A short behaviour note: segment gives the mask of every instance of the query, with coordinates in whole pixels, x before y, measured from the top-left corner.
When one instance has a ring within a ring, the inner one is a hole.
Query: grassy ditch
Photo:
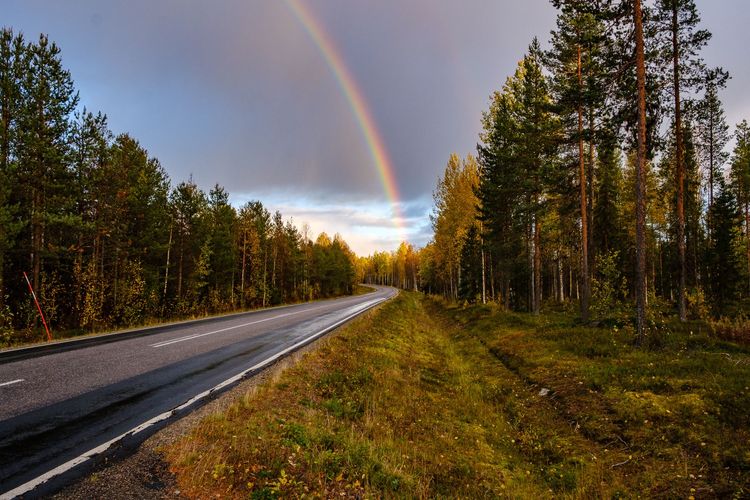
[[[407,291],[378,310],[358,319],[272,382],[260,387],[223,413],[204,419],[190,434],[164,451],[183,493],[196,497],[274,498],[279,497],[345,497],[676,498],[747,497],[750,478],[750,449],[748,445],[750,358],[747,349],[696,334],[664,332],[645,349],[634,349],[629,332],[579,327],[564,315],[533,316],[505,313],[490,306],[454,308]]]
[[[546,388],[559,417],[576,426],[578,432],[607,451],[599,457],[615,464],[630,496],[677,498],[747,498],[750,494],[750,347],[720,340],[698,324],[663,324],[651,330],[643,348],[634,347],[633,331],[629,329],[582,327],[564,315],[533,316],[501,312],[489,306],[466,308],[446,308],[446,314],[487,347],[489,351],[529,387]],[[613,454],[627,455],[627,462],[611,458]]]
[[[506,367],[471,332],[446,314],[442,306],[413,293],[401,293],[397,298],[364,318],[358,319],[283,374],[274,382],[261,387],[225,412],[205,419],[185,438],[164,450],[183,492],[194,497],[226,496],[240,498],[313,497],[497,497],[602,496],[628,490],[628,478],[615,463],[628,461],[628,453],[615,449],[606,453],[603,446],[582,435],[571,421],[560,417],[554,405]]]

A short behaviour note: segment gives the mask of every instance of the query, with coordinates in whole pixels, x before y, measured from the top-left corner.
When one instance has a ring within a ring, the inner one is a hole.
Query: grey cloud
[[[386,203],[383,187],[355,117],[325,61],[283,2],[270,0],[206,2],[195,0],[104,2],[94,0],[4,0],[2,22],[33,37],[42,31],[58,42],[87,107],[108,113],[114,132],[130,132],[159,159],[176,182],[191,174],[205,189],[218,182],[234,193],[256,193],[262,199],[299,199],[302,192],[307,204]],[[405,216],[415,235],[428,234],[431,193],[451,151],[463,156],[476,148],[482,110],[487,107],[490,93],[501,86],[535,35],[545,42],[554,24],[555,12],[548,0],[413,0],[302,0],[316,14],[339,49],[365,97],[392,159]],[[723,95],[730,124],[750,116],[750,99],[746,95],[750,71],[742,51],[750,5],[746,0],[697,0],[706,25],[715,35],[704,55],[709,64],[725,66],[734,75]]]

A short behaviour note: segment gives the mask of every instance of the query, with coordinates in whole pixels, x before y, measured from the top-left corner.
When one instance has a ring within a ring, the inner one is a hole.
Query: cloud
[[[226,0],[218,4],[196,0],[101,2],[97,0],[4,0],[2,22],[35,38],[37,33],[45,32],[61,46],[64,63],[71,71],[86,107],[107,113],[114,132],[130,132],[160,160],[176,183],[191,175],[205,190],[217,182],[235,194],[254,193],[259,199],[280,204],[323,227],[326,223],[359,238],[363,249],[399,241],[387,228],[392,212],[370,152],[344,95],[317,48],[282,1]],[[391,158],[409,237],[423,243],[428,236],[430,196],[451,152],[463,156],[476,150],[482,110],[487,108],[489,97],[513,71],[534,35],[544,43],[555,23],[555,11],[548,0],[507,1],[397,0],[305,0],[339,49],[369,106]],[[728,121],[733,124],[750,114],[750,102],[745,94],[750,70],[736,44],[743,38],[750,5],[746,0],[698,1],[705,23],[715,36],[704,53],[707,63],[727,67],[735,76],[724,93]],[[303,193],[305,203],[291,203]]]
[[[346,197],[331,197],[326,201],[287,189],[282,195],[258,196],[254,193],[234,194],[231,198],[232,204],[238,207],[251,200],[260,199],[270,212],[278,210],[287,220],[291,218],[300,230],[306,223],[310,227],[313,239],[323,231],[331,235],[340,233],[358,255],[369,255],[376,251],[390,251],[398,247],[404,236],[412,243],[418,246],[424,245],[430,237],[429,224],[425,225],[425,213],[430,207],[416,202],[405,204],[411,207],[401,222],[393,216],[395,207],[388,203],[372,199],[356,200]],[[399,228],[399,221],[405,229]]]

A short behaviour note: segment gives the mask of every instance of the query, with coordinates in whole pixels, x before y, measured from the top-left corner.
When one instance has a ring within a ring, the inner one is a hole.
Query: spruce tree
[[[710,242],[707,260],[711,275],[710,289],[711,291],[710,298],[715,315],[719,316],[727,314],[731,309],[737,297],[738,287],[738,278],[741,274],[741,267],[737,244],[741,223],[741,218],[734,195],[724,184],[722,176],[717,178],[718,195],[710,210],[711,218],[714,222],[713,237]]]
[[[736,127],[735,134],[735,146],[732,157],[730,170],[731,186],[739,206],[744,219],[744,233],[746,249],[746,275],[750,281],[750,126],[745,119]],[[750,282],[747,288],[748,293],[750,293]]]
[[[704,97],[694,105],[694,111],[697,135],[696,140],[700,155],[700,161],[706,174],[707,189],[707,206],[709,210],[713,204],[715,187],[721,174],[722,168],[728,158],[728,154],[724,150],[729,140],[729,128],[726,122],[723,106],[718,94],[719,89],[723,86],[726,77],[720,70],[712,70],[706,74],[706,87]],[[711,231],[711,220],[709,216],[708,222],[709,234]]]
[[[22,104],[22,85],[27,67],[28,50],[21,34],[14,34],[12,30],[3,28],[0,32],[0,314],[4,309],[6,302],[5,275],[6,271],[6,253],[16,245],[16,237],[23,225],[16,219],[20,204],[12,197],[12,187],[17,184],[18,152],[17,144],[19,116]]]

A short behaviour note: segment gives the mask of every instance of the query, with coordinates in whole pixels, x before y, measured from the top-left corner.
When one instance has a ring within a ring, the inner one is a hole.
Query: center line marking
[[[233,326],[209,332],[190,335],[168,340],[149,345],[155,348],[167,346],[173,344],[206,336],[227,331],[273,320],[312,311],[316,309],[305,309],[305,310],[288,313],[283,314],[264,319]]]
[[[0,383],[0,387],[2,386],[6,386],[18,383],[23,382],[26,380],[24,379],[15,379],[17,380],[7,381],[9,382]]]
[[[0,494],[0,500],[12,499],[29,492],[53,478],[70,470],[90,460],[96,456],[106,451],[114,444],[129,436],[135,435],[162,421],[171,417],[190,407],[197,402],[209,396],[214,392],[218,391],[239,381],[252,372],[261,370],[286,354],[307,343],[335,329],[365,311],[389,299],[392,295],[360,304],[354,313],[350,314],[337,322],[307,337],[245,370],[209,389],[194,396],[180,405],[158,415],[98,446],[68,461],[14,489]]]

